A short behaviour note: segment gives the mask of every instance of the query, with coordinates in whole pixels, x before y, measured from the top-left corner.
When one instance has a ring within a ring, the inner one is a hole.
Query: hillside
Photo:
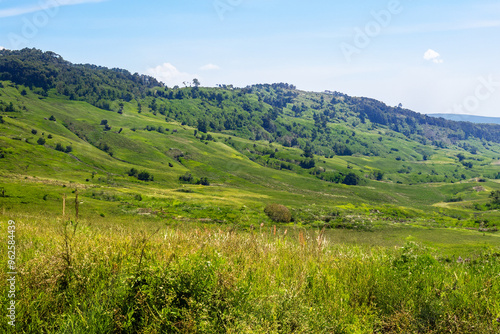
[[[472,115],[456,114],[428,114],[428,116],[440,118],[443,118],[449,120],[460,122],[482,123],[483,124],[500,124],[500,117],[488,117]]]
[[[375,100],[334,93],[304,92],[289,84],[259,84],[242,88],[227,86],[215,88],[202,87],[195,79],[190,87],[167,87],[153,78],[118,69],[71,64],[55,53],[29,49],[18,51],[0,50],[0,217],[9,251],[1,252],[0,260],[16,271],[0,274],[9,285],[0,299],[11,320],[0,323],[0,332],[47,333],[438,333],[493,333],[499,329],[499,273],[500,177],[500,126],[457,122],[424,116],[402,108],[393,108]]]
[[[133,217],[143,214],[191,219],[209,219],[222,222],[255,222],[263,217],[262,208],[271,201],[287,205],[294,210],[293,221],[308,224],[328,224],[333,220],[340,226],[362,226],[391,217],[398,219],[478,227],[486,221],[496,224],[500,215],[486,206],[491,192],[500,189],[500,126],[457,122],[429,117],[401,108],[393,108],[373,99],[352,97],[339,93],[316,93],[300,91],[290,84],[260,84],[242,88],[230,87],[208,88],[193,84],[189,87],[167,87],[153,78],[118,69],[109,69],[97,66],[71,64],[55,53],[25,48],[20,51],[0,50],[1,166],[2,186],[9,196],[3,199],[7,206],[20,208],[25,205],[57,211],[60,206],[60,185],[79,187],[86,201],[87,213],[96,217],[110,213]]]

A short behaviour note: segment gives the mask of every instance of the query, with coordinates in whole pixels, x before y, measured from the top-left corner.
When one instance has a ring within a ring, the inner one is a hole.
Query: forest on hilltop
[[[235,88],[231,85],[222,85],[218,88],[201,88],[198,81],[188,87],[168,87],[151,76],[132,74],[126,70],[89,65],[77,65],[69,63],[56,53],[32,49],[25,49],[17,51],[0,50],[0,79],[28,87],[41,96],[47,96],[51,88],[72,100],[85,101],[102,109],[120,111],[121,102],[137,101],[139,111],[145,109],[199,128],[217,132],[232,130],[253,135],[256,140],[263,139],[275,141],[287,146],[298,146],[302,138],[302,146],[311,145],[319,155],[377,154],[365,149],[366,145],[353,138],[347,143],[342,143],[326,151],[327,143],[337,142],[334,131],[326,124],[348,122],[354,126],[369,121],[373,127],[386,126],[410,139],[443,147],[447,145],[472,138],[500,143],[500,125],[459,122],[426,116],[400,107],[391,107],[377,100],[360,97],[352,97],[336,92],[324,94],[299,92],[295,86],[287,84],[258,84],[242,88]],[[308,129],[283,119],[284,114],[295,118],[310,117],[314,122],[314,128]],[[196,100],[202,103],[196,108],[175,109],[169,101]]]

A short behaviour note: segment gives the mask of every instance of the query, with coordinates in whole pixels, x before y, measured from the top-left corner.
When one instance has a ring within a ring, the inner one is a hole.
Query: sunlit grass
[[[187,332],[192,333],[383,333],[422,332],[492,333],[498,331],[500,280],[500,265],[499,248],[487,247],[459,263],[453,258],[437,257],[433,251],[411,241],[391,241],[391,234],[334,231],[327,233],[290,227],[256,226],[248,231],[235,228],[210,225],[194,225],[173,221],[163,222],[148,220],[127,223],[112,219],[96,221],[83,219],[80,223],[64,223],[59,219],[23,214],[10,215],[17,221],[18,262],[20,275],[17,332],[36,333],[55,332],[110,333],[114,332],[139,333]],[[419,230],[404,231],[419,239]],[[4,293],[0,298],[4,304],[7,297]],[[7,333],[5,321],[0,328]],[[463,243],[468,243],[468,236],[464,235]],[[381,243],[376,240],[385,237]]]

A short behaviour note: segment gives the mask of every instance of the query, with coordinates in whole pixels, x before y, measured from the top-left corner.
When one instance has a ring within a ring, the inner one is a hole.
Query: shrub
[[[356,174],[351,172],[346,175],[343,182],[342,183],[346,185],[356,185],[360,184],[361,180],[361,178],[357,175]]]
[[[145,171],[141,171],[137,176],[138,180],[145,181],[152,181],[154,180],[154,176],[149,173],[150,172]]]
[[[65,153],[69,153],[72,152],[73,148],[72,150],[72,146],[68,145],[67,147],[66,145],[65,152]]]
[[[39,132],[35,129],[32,129],[31,132],[34,136],[35,135]]]
[[[201,179],[197,181],[197,184],[207,186],[211,185],[210,184],[210,183],[207,177],[202,177]]]
[[[465,167],[470,169],[473,168],[473,163],[469,162],[462,162],[462,165]]]
[[[6,121],[3,120],[3,116],[0,115],[0,124],[2,124]]]
[[[342,182],[344,178],[343,175],[337,172],[328,172],[320,174],[319,178],[325,181],[335,183],[340,183]]]
[[[291,219],[291,214],[289,210],[286,206],[278,204],[273,203],[266,206],[264,210],[265,214],[274,222],[289,223]]]
[[[43,137],[41,137],[37,140],[37,144],[42,145],[43,145],[47,142],[46,141]]]
[[[310,169],[315,167],[315,163],[314,159],[305,159],[300,162],[300,167],[304,168],[305,169]]]
[[[489,197],[490,198],[492,199],[491,202],[494,205],[500,205],[500,190],[495,190],[497,191],[492,191]]]
[[[185,174],[179,177],[179,181],[187,183],[192,183],[194,179],[193,178],[191,174],[187,172]]]
[[[56,120],[55,116],[51,115],[49,119],[51,121],[56,121]]]
[[[137,169],[133,168],[131,168],[128,172],[127,170],[127,174],[130,176],[132,176],[136,177],[138,174],[138,173]]]
[[[62,145],[61,143],[57,143],[55,148],[57,151],[64,152],[65,150],[65,149]]]

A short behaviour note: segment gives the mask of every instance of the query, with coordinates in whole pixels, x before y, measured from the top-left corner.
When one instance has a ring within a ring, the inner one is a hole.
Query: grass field
[[[268,223],[251,229],[238,227],[147,218],[135,221],[115,219],[83,219],[77,223],[37,214],[7,212],[2,218],[3,223],[8,218],[16,221],[18,276],[17,333],[165,333],[446,333],[493,333],[499,330],[500,257],[497,236],[484,236],[471,232],[402,226],[369,232],[342,230],[317,230],[294,227],[276,227]],[[4,306],[8,301],[5,293],[0,297]],[[2,321],[2,332],[9,332],[8,326]],[[8,279],[3,271],[1,280]],[[7,261],[3,251],[2,262]]]
[[[216,140],[204,140],[194,134],[195,128],[168,120],[147,110],[138,114],[136,102],[124,103],[123,115],[64,98],[52,92],[44,99],[29,91],[22,97],[18,88],[4,81],[0,101],[17,103],[21,110],[2,114],[4,123],[0,123],[0,218],[4,244],[0,260],[7,265],[8,220],[16,223],[17,302],[15,331],[2,321],[1,332],[32,333],[448,333],[495,333],[500,331],[500,233],[500,212],[484,209],[492,191],[500,190],[500,181],[494,178],[499,169],[499,145],[470,140],[479,149],[477,154],[466,154],[465,160],[474,162],[474,169],[461,166],[456,155],[464,151],[457,146],[443,149],[411,141],[387,129],[372,129],[367,125],[329,124],[340,134],[344,130],[391,152],[385,156],[315,156],[316,166],[326,171],[361,174],[363,185],[351,186],[324,181],[296,165],[290,170],[278,167],[280,161],[301,159],[302,149],[240,137],[228,132],[209,133]],[[274,223],[263,211],[270,202],[285,205],[291,211],[291,222]],[[210,180],[210,186],[182,182],[178,179],[187,173]],[[141,181],[127,173],[132,168],[152,174],[155,181]],[[375,181],[370,175],[376,171],[384,171],[383,180]],[[4,311],[9,301],[7,290],[0,297]],[[288,119],[313,126],[308,116],[301,120]],[[146,130],[150,126],[162,127],[162,132]],[[107,120],[112,130],[105,130],[101,120]],[[7,280],[9,270],[3,270],[0,279]],[[198,108],[197,101],[181,107]],[[56,151],[57,144],[72,150]]]

